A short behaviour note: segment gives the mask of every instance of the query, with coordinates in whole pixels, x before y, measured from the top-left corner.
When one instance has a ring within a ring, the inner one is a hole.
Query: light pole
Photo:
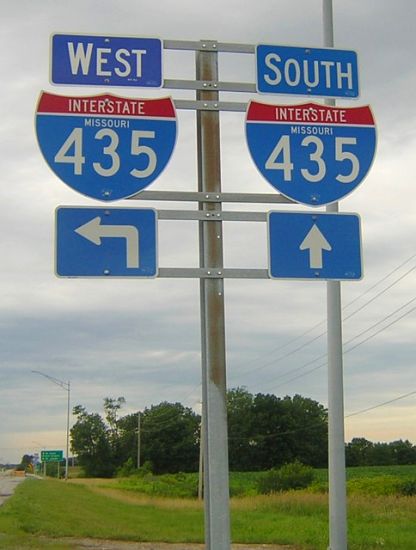
[[[64,389],[67,393],[67,412],[66,435],[66,451],[65,474],[65,480],[69,479],[68,478],[69,456],[69,429],[70,407],[70,381],[65,382],[56,378],[36,370],[32,370],[31,372],[38,374],[48,379],[52,382]]]
[[[137,431],[138,435],[137,448],[137,469],[139,469],[141,465],[140,455],[141,453],[141,413],[142,412],[138,411],[138,422]]]

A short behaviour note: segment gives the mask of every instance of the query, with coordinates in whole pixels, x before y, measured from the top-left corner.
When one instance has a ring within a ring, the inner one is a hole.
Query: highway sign
[[[258,92],[272,94],[276,93],[315,96],[355,98],[359,95],[357,56],[356,52],[348,50],[338,50],[331,48],[319,48],[293,47],[273,45],[258,45],[256,49],[257,87]]]
[[[273,187],[287,197],[297,202],[309,205],[318,206],[335,202],[352,192],[362,181],[370,169],[374,156],[376,144],[375,122],[369,106],[352,108],[334,107],[311,103],[296,105],[274,105],[251,101],[248,106],[246,121],[246,136],[249,149],[254,162],[260,172]]]
[[[360,218],[356,214],[296,212],[270,212],[268,216],[269,248],[269,274],[271,278],[322,280],[355,280],[362,278],[361,243]]]
[[[42,450],[41,453],[41,462],[59,462],[63,460],[63,451],[61,450]]]
[[[177,128],[175,107],[171,98],[149,99],[125,98],[106,94],[93,96],[75,97],[63,96],[42,92],[38,104],[36,118],[36,128],[39,145],[45,160],[58,177],[75,190],[87,196],[105,201],[109,201],[129,197],[141,191],[156,179],[165,168],[172,154],[176,140]]]
[[[69,34],[71,35],[57,33],[51,36],[51,82],[55,84],[117,86],[152,87],[160,88],[163,84],[162,71],[162,43],[160,39],[152,38],[123,37]]]
[[[132,277],[151,278],[157,276],[157,233],[156,224],[157,218],[156,211],[152,209],[122,208],[114,208],[66,207],[57,207],[56,214],[56,275],[62,277]]]

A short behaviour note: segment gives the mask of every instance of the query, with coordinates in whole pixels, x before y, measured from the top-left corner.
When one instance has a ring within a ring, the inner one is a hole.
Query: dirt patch
[[[157,542],[144,543],[120,541],[89,539],[65,539],[66,542],[71,544],[76,549],[89,549],[112,550],[205,550],[205,544],[185,543],[167,543]],[[296,550],[295,546],[279,545],[232,544],[232,550]],[[65,540],[61,538],[62,542]]]

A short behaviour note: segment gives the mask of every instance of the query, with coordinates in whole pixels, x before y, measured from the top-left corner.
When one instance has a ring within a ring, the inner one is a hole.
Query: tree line
[[[198,471],[201,439],[201,417],[194,410],[179,403],[162,402],[145,409],[140,414],[140,434],[138,413],[122,416],[120,412],[125,402],[124,397],[114,398],[106,397],[104,401],[104,414],[91,413],[79,404],[73,410],[76,420],[71,430],[71,448],[86,476],[111,477],[122,469],[134,469],[138,464],[138,450],[140,442],[139,462],[156,474]],[[327,447],[328,442],[327,411],[323,405],[311,399],[300,395],[280,397],[270,394],[251,394],[244,386],[227,391],[229,453],[229,465],[231,471],[254,471],[271,469],[296,461],[316,468],[327,467]],[[387,464],[416,463],[416,449],[410,442],[394,442],[397,444],[358,444],[367,440],[356,438],[346,446],[347,465],[359,465],[384,464],[383,460],[388,460]],[[391,452],[386,452],[386,445]]]
[[[410,441],[397,440],[389,443],[381,442],[372,442],[364,438],[353,438],[346,446],[346,466],[379,466],[416,464],[416,447]]]

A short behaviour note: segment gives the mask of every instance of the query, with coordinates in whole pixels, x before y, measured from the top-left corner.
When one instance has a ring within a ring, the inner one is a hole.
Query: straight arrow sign
[[[98,216],[74,230],[74,231],[100,247],[102,238],[123,238],[126,242],[126,264],[127,268],[139,268],[139,233],[136,227],[129,225],[101,225],[101,217]]]
[[[331,251],[333,249],[319,229],[316,224],[314,224],[302,242],[299,248],[301,250],[309,250],[309,264],[310,268],[315,269],[321,269],[323,266],[323,250]]]
[[[269,247],[269,274],[270,278],[309,280],[353,280],[362,278],[361,245],[360,218],[357,214],[337,213],[293,212],[269,212],[268,219]]]

